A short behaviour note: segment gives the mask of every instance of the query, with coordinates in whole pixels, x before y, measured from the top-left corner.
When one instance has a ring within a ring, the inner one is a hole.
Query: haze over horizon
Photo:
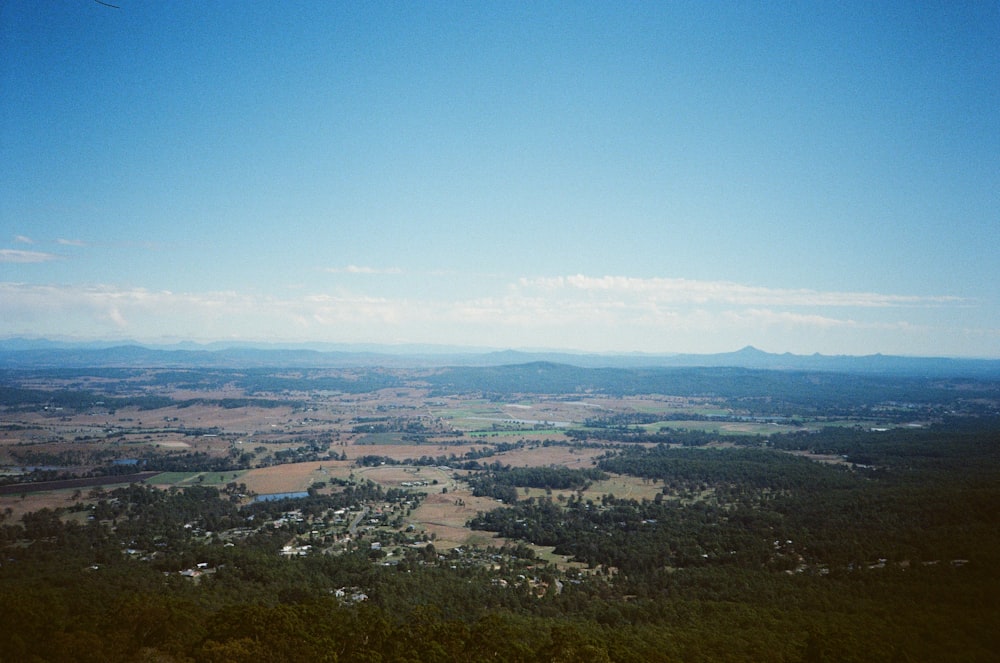
[[[492,348],[545,348],[592,352],[715,353],[751,346],[770,352],[1000,358],[1000,4],[806,3],[783,6],[728,3],[201,3],[37,3],[15,0],[0,5],[0,252],[0,336],[175,342],[247,341],[449,345]]]

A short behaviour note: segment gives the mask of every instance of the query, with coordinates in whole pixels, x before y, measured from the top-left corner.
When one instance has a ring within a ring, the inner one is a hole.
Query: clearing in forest
[[[251,470],[241,477],[240,482],[246,483],[248,490],[260,495],[269,494],[305,491],[314,483],[327,481],[333,478],[347,479],[354,467],[346,461],[333,461],[325,460],[279,465]]]

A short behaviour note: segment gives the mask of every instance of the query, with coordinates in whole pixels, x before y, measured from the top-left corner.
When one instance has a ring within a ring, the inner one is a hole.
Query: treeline
[[[739,488],[749,491],[825,490],[855,484],[854,478],[845,467],[824,466],[808,459],[759,448],[675,448],[662,445],[650,449],[643,447],[627,447],[618,452],[609,453],[599,460],[598,467],[606,471],[662,481],[668,490],[694,490]]]
[[[719,434],[707,431],[693,430],[679,430],[664,428],[654,432],[635,427],[600,427],[593,429],[566,429],[565,434],[574,441],[581,442],[592,440],[632,444],[655,444],[700,447],[720,440]],[[755,446],[761,444],[761,437],[754,435],[725,435],[725,441],[730,444]]]
[[[413,435],[422,435],[434,432],[418,419],[409,418],[369,417],[360,417],[352,428],[352,432],[357,433],[405,433]]]
[[[562,467],[505,467],[471,476],[467,479],[475,496],[484,496],[496,498],[507,504],[512,504],[517,501],[517,488],[522,487],[536,488],[548,490],[584,490],[590,486],[592,482],[607,479],[607,474],[594,468],[582,469],[570,469]]]
[[[329,457],[330,442],[327,440],[315,440],[301,446],[278,450],[274,451],[272,455],[276,464],[288,464],[293,463],[317,461],[325,459]]]
[[[146,410],[157,409],[177,404],[171,398],[159,396],[132,396],[126,397],[106,395],[87,390],[47,390],[5,386],[0,386],[0,407],[14,411],[30,411],[45,407],[74,411],[84,411],[100,408],[107,410],[114,410],[127,407],[135,407]]]
[[[226,456],[211,455],[205,452],[173,451],[163,454],[136,455],[134,450],[71,450],[56,452],[39,452],[29,448],[15,448],[10,453],[22,465],[35,466],[75,467],[97,462],[103,463],[83,473],[44,469],[25,475],[24,479],[18,477],[17,481],[56,480],[94,476],[115,476],[134,472],[137,466],[148,471],[169,472],[203,472],[236,471],[250,468],[254,456],[248,452],[233,452]]]
[[[589,418],[585,419],[584,425],[589,428],[626,428],[634,426],[653,424],[664,419],[664,415],[656,413],[630,412],[624,412]]]
[[[356,371],[345,371],[339,376],[330,376],[329,372],[303,371],[301,376],[294,377],[283,375],[275,375],[267,371],[252,372],[245,375],[234,376],[233,383],[251,394],[266,392],[273,393],[325,391],[349,393],[367,393],[388,388],[405,386],[405,382],[400,377],[380,369],[360,369]]]
[[[894,428],[877,432],[855,427],[828,427],[817,433],[797,433],[771,436],[770,445],[776,449],[842,456],[848,462],[896,472],[912,472],[917,470],[931,474],[952,473],[967,473],[980,474],[994,470],[998,446],[996,431],[1000,430],[1000,416],[986,417],[948,418],[941,423],[924,428]]]
[[[494,367],[452,367],[423,378],[434,387],[434,394],[477,393],[503,401],[517,394],[570,394],[593,393],[620,396],[643,394],[662,394],[723,399],[755,416],[840,415],[856,414],[876,404],[889,401],[938,405],[943,409],[954,403],[973,404],[978,397],[996,399],[997,382],[961,379],[950,380],[871,374],[854,374],[820,371],[791,371],[712,367],[688,368],[583,368],[549,361]]]
[[[117,396],[86,390],[46,390],[4,386],[0,386],[0,407],[13,411],[31,411],[43,408],[80,412],[98,409],[112,413],[123,408],[136,408],[142,410],[154,410],[170,407],[185,408],[197,405],[206,405],[232,409],[252,406],[266,408],[300,406],[302,402],[259,398],[224,398],[220,399],[196,398],[177,400],[164,396],[148,395]]]
[[[383,465],[447,466],[455,469],[474,470],[484,469],[485,465],[478,460],[494,457],[499,454],[525,447],[527,443],[523,439],[516,442],[502,442],[496,443],[476,449],[471,449],[461,456],[454,454],[432,456],[426,455],[415,458],[408,458],[401,461],[388,456],[373,454],[362,455],[355,460],[355,464],[362,467],[369,467]]]

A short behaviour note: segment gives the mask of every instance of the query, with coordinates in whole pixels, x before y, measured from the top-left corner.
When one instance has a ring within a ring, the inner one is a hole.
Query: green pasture
[[[455,427],[464,430],[475,430],[483,426],[483,418],[500,419],[509,417],[509,415],[494,403],[485,402],[481,405],[471,404],[462,407],[446,408],[432,411],[432,415],[448,421]]]

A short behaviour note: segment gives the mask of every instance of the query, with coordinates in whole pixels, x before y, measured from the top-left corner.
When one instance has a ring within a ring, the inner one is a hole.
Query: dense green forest
[[[308,536],[309,520],[372,499],[406,501],[406,491],[390,493],[371,484],[343,485],[334,494],[238,506],[238,486],[159,491],[136,484],[100,494],[93,508],[73,515],[46,509],[0,525],[0,625],[0,660],[7,661],[758,661],[992,661],[1000,649],[1000,485],[1000,426],[995,419],[964,419],[926,429],[873,432],[841,428],[808,435],[771,436],[766,445],[719,448],[628,445],[605,455],[591,471],[493,466],[469,479],[487,490],[531,486],[578,490],[609,473],[640,476],[661,487],[654,500],[525,498],[476,517],[473,526],[502,534],[509,541],[551,546],[583,563],[583,569],[558,569],[523,545],[438,552],[431,543],[411,545],[395,564],[383,565],[376,550],[357,545],[338,554],[279,555],[291,535]],[[820,463],[788,452],[830,452],[849,459],[839,465]]]

